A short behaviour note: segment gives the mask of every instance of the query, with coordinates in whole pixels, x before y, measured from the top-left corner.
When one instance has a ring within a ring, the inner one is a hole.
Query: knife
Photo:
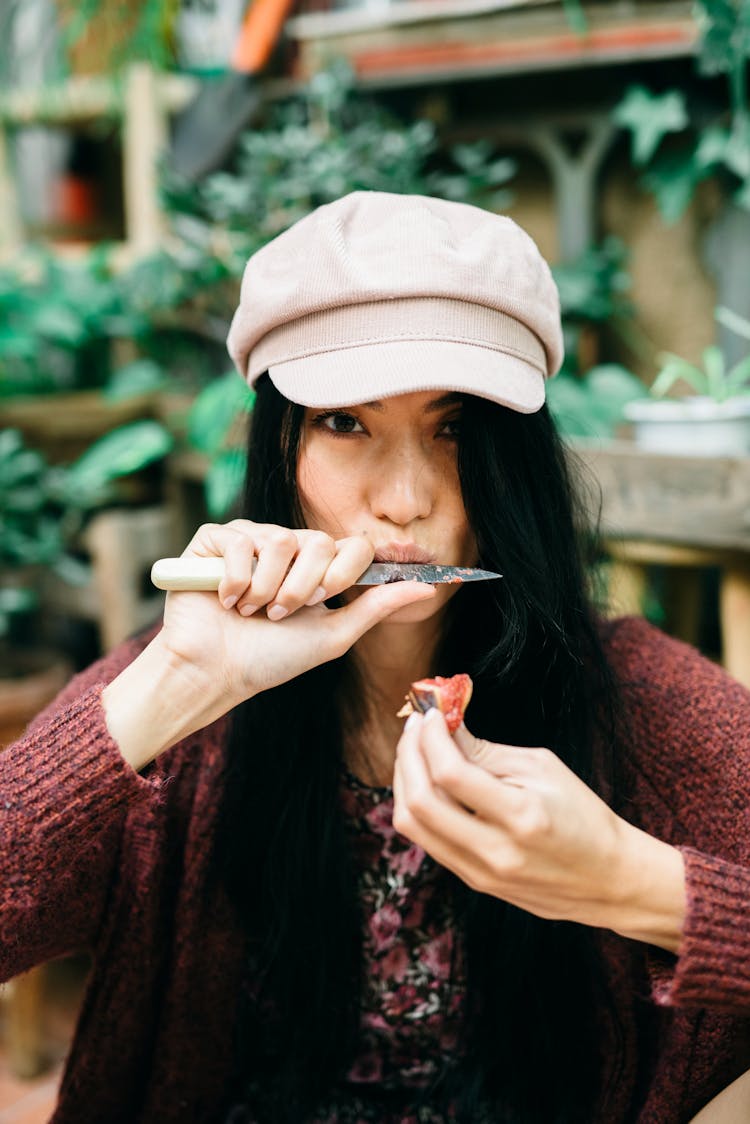
[[[412,580],[434,584],[460,584],[464,582],[499,578],[503,575],[482,569],[418,563],[382,562],[371,564],[353,584],[359,586],[387,584],[399,581]],[[224,559],[220,557],[193,557],[159,559],[151,569],[151,581],[158,589],[174,591],[216,591],[225,574]]]

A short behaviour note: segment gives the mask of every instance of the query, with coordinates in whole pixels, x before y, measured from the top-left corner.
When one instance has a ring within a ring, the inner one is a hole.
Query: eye
[[[362,425],[354,415],[340,411],[330,411],[319,415],[313,419],[313,425],[324,429],[336,436],[352,434],[358,432],[364,432]]]
[[[460,414],[453,417],[446,419],[441,423],[439,436],[446,437],[452,440],[456,440],[460,434]]]

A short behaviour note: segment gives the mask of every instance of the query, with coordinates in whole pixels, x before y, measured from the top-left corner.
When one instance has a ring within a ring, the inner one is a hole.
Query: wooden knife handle
[[[151,572],[151,581],[159,589],[170,591],[216,591],[225,574],[225,565],[223,557],[193,557],[168,558],[160,559],[153,564]]]

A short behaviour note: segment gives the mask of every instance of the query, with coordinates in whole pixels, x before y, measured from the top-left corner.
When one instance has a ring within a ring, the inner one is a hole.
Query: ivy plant
[[[699,182],[709,177],[718,177],[738,205],[750,210],[750,111],[747,94],[747,67],[750,56],[750,0],[696,0],[695,10],[700,32],[697,63],[699,74],[707,76],[723,75],[727,79],[727,104],[694,127],[695,114],[689,112],[686,91],[678,89],[656,94],[641,86],[630,87],[614,110],[614,119],[631,133],[634,165],[646,169],[642,184],[654,194],[661,213],[667,222],[674,222],[684,213]],[[662,143],[667,134],[679,134],[679,143],[664,150]]]

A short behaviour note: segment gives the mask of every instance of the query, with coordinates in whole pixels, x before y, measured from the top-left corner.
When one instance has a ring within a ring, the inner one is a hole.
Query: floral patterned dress
[[[347,771],[342,780],[342,799],[358,872],[358,888],[364,922],[364,991],[361,1004],[361,1050],[334,1099],[316,1113],[315,1124],[371,1124],[437,1124],[449,1118],[430,1107],[427,1091],[445,1062],[455,1057],[464,986],[462,949],[455,940],[449,891],[444,870],[418,846],[396,832],[392,824],[393,790],[366,786]]]

